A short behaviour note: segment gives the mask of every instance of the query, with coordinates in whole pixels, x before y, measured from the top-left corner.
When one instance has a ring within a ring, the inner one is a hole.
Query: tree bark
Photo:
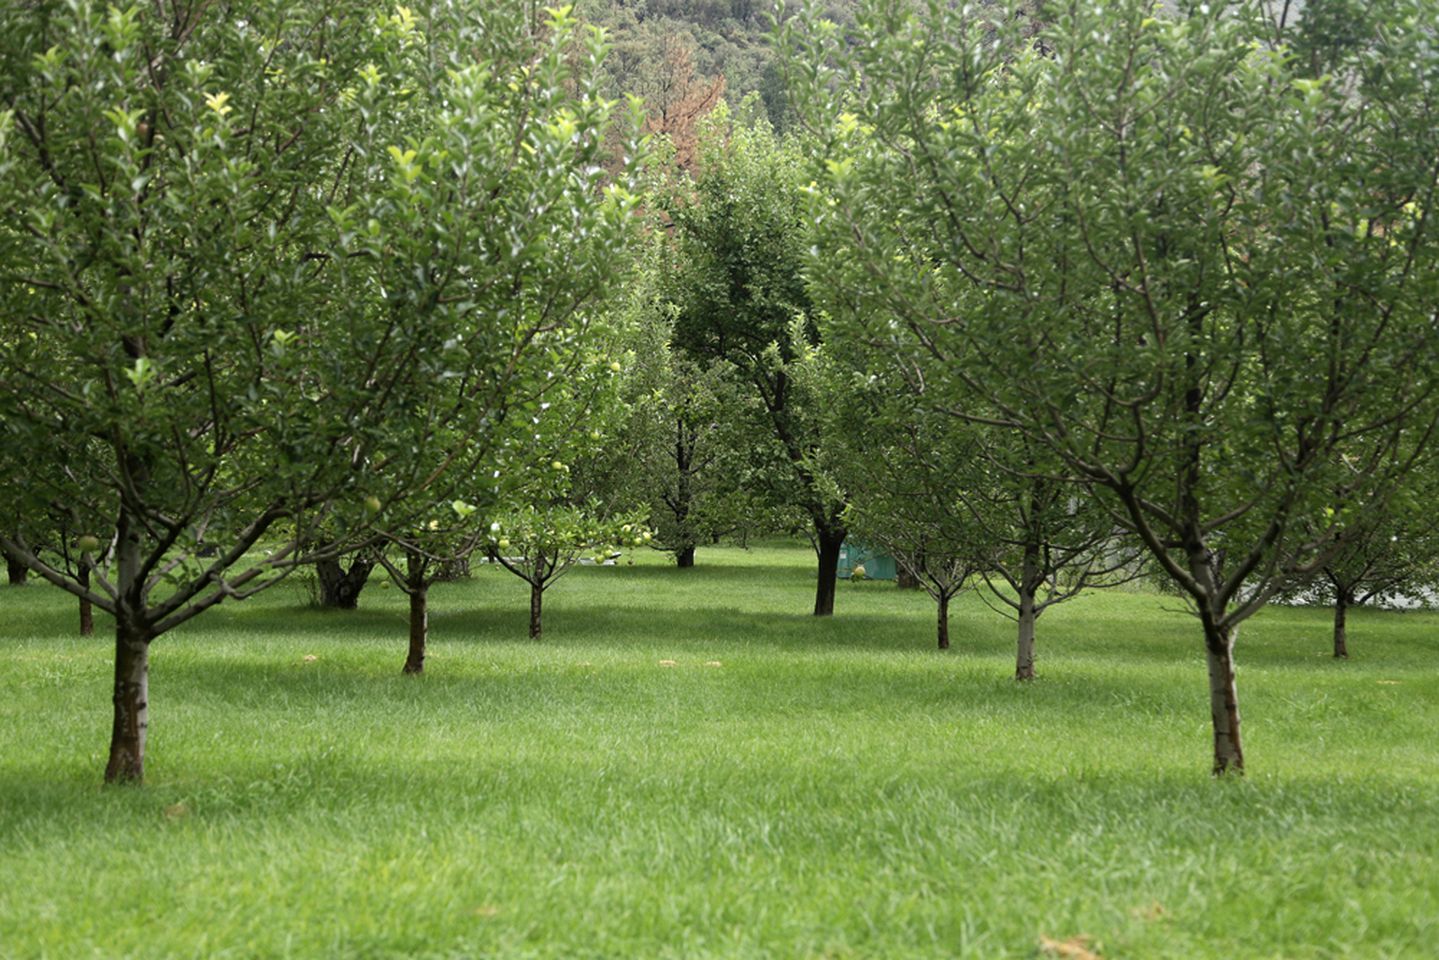
[[[823,525],[817,524],[816,531],[819,543],[816,596],[814,608],[814,616],[828,616],[833,615],[837,580],[837,572],[840,550],[847,533],[846,528],[827,524]]]
[[[423,673],[428,631],[427,587],[421,586],[410,590],[409,595],[409,645],[407,657],[403,670],[406,675]]]
[[[148,648],[154,634],[144,615],[146,600],[141,543],[141,525],[122,501],[115,544],[116,574],[116,644],[113,695],[113,719],[111,743],[105,774],[105,783],[142,783],[144,774],[144,754],[148,730]],[[139,489],[148,478],[148,465],[141,459],[128,453],[123,458],[132,483]]]
[[[16,558],[7,553],[5,557],[8,582],[10,586],[24,586],[28,575],[28,568]]]
[[[674,499],[668,503],[677,529],[686,541],[676,553],[677,568],[688,569],[694,566],[696,544],[692,540],[696,535],[688,523],[692,511],[694,496],[692,482],[693,459],[695,442],[693,432],[688,430],[684,417],[676,417],[676,438],[674,450],[674,458],[677,469],[677,481]]]
[[[1338,659],[1348,659],[1347,642],[1347,610],[1350,604],[1350,599],[1346,590],[1340,589],[1336,591],[1334,609],[1333,656]]]
[[[80,598],[78,602],[79,612],[79,631],[81,636],[85,637],[92,636],[94,632],[93,605],[88,598]],[[90,568],[87,560],[81,559],[77,579],[79,585],[87,591],[90,587]]]
[[[351,561],[348,571],[343,567],[339,558],[329,558],[315,562],[320,588],[320,604],[321,608],[353,610],[357,608],[359,596],[368,579],[374,565],[372,561],[362,556],[355,556]]]
[[[947,651],[950,647],[949,628],[949,594],[941,593],[937,601],[937,627],[938,649]]]
[[[1035,598],[1032,591],[1026,589],[1021,591],[1019,599],[1017,655],[1015,679],[1021,682],[1035,679],[1035,635],[1036,619]]]
[[[1233,658],[1234,628],[1226,628],[1207,623],[1205,627],[1211,709],[1214,743],[1214,775],[1243,774],[1244,763],[1240,735],[1240,724]]]
[[[1021,682],[1035,679],[1035,624],[1037,617],[1035,597],[1037,589],[1043,581],[1040,559],[1041,543],[1031,527],[1031,536],[1026,539],[1021,571],[1018,586],[1018,631],[1015,680]],[[1029,516],[1034,517],[1038,512],[1038,507],[1033,496],[1030,502]]]
[[[416,551],[406,549],[406,567],[405,590],[409,597],[409,644],[406,661],[403,670],[403,674],[418,674],[423,672],[428,632],[428,559]]]
[[[442,563],[435,578],[438,582],[454,582],[470,578],[472,576],[469,556],[465,555]]]
[[[113,693],[114,714],[109,757],[105,773],[105,783],[142,783],[144,774],[144,756],[148,726],[148,654],[150,638],[146,630],[123,616],[117,618],[115,667]]]
[[[529,638],[534,639],[540,639],[542,634],[542,608],[543,586],[536,583],[531,583],[529,631]]]
[[[909,568],[902,564],[897,565],[896,585],[898,589],[912,590],[919,589],[922,585],[920,579],[909,570]]]

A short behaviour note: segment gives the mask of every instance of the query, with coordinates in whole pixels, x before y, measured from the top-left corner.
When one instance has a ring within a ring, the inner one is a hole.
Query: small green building
[[[851,579],[855,567],[863,566],[865,579],[884,580],[892,581],[897,578],[896,562],[893,558],[865,545],[847,540],[841,547],[838,563],[838,576],[842,579]]]

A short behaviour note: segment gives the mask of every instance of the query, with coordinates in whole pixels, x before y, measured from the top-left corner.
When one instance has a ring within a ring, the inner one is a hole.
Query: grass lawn
[[[1242,628],[1238,648],[1248,779],[1212,782],[1205,669],[1197,627],[1168,600],[1134,591],[1094,594],[1053,610],[1039,623],[1040,681],[1013,684],[1012,628],[970,594],[954,606],[952,651],[933,651],[932,603],[883,583],[842,584],[833,620],[811,619],[811,556],[805,547],[701,550],[697,569],[679,572],[648,555],[632,567],[578,569],[547,596],[544,641],[525,640],[526,596],[521,582],[494,569],[433,591],[432,647],[425,677],[401,677],[406,643],[403,596],[369,587],[356,614],[313,612],[290,584],[243,604],[225,605],[154,644],[146,787],[100,787],[109,729],[110,638],[72,638],[73,602],[46,586],[0,592],[0,958],[165,957],[841,958],[1085,956],[1039,944],[1084,936],[1092,954],[1115,958],[1439,957],[1439,614],[1355,612],[1350,621],[1351,662],[1332,661],[1325,611],[1271,609]]]

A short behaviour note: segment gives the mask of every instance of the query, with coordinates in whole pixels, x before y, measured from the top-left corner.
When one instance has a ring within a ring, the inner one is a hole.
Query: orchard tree
[[[1332,652],[1335,659],[1348,659],[1347,630],[1349,609],[1375,603],[1432,604],[1439,581],[1439,522],[1434,517],[1432,484],[1427,464],[1396,497],[1379,509],[1356,508],[1338,521],[1342,531],[1338,548],[1316,572],[1287,584],[1280,594],[1286,599],[1309,603],[1327,603],[1333,610]]]
[[[501,470],[508,482],[493,524],[489,557],[530,586],[529,637],[541,638],[544,593],[578,562],[587,557],[599,563],[612,558],[620,549],[647,545],[653,536],[643,527],[642,450],[646,437],[644,407],[638,403],[631,385],[646,381],[646,372],[622,346],[633,332],[622,323],[607,326],[574,372],[554,389],[526,424],[527,442]]]
[[[105,563],[114,543],[103,542],[90,531],[104,528],[105,518],[83,512],[80,503],[56,499],[46,503],[27,503],[17,496],[9,504],[10,514],[7,523],[16,541],[28,544],[33,552],[54,568],[62,571],[86,591],[91,587],[91,570],[96,563]],[[82,463],[73,466],[42,462],[47,450],[36,451],[26,464],[30,471],[87,472],[93,465]],[[94,605],[86,592],[78,597],[78,632],[82,637],[94,634]],[[30,569],[17,554],[11,561],[11,585],[23,585]]]
[[[597,163],[610,108],[592,82],[603,44],[556,10],[538,31],[523,10],[438,6],[422,21],[404,7],[391,16],[366,3],[250,3],[242,19],[211,6],[174,19],[149,6],[109,7],[80,3],[10,5],[0,15],[0,302],[10,325],[0,342],[0,462],[4,486],[36,504],[59,500],[108,518],[89,586],[8,530],[0,544],[41,576],[116,618],[114,718],[106,781],[140,781],[149,719],[148,654],[152,640],[227,598],[242,599],[279,582],[325,524],[358,531],[382,512],[393,524],[428,507],[451,477],[461,477],[511,397],[545,375],[546,350],[572,336],[568,306],[595,296],[634,217],[623,189],[602,190]],[[95,478],[26,470],[28,453],[48,448],[59,462],[93,462]],[[255,552],[264,537],[277,537],[263,559]],[[553,311],[529,308],[547,295]]]
[[[847,483],[852,498],[845,514],[846,524],[855,538],[880,547],[936,602],[936,646],[942,651],[950,648],[949,602],[971,583],[980,570],[978,532],[967,509],[957,499],[953,486],[955,477],[963,472],[959,463],[967,454],[964,447],[932,444],[925,422],[910,422],[882,439],[841,446],[838,452],[846,459],[833,472]]]
[[[584,558],[599,564],[615,559],[623,549],[645,545],[650,538],[637,513],[614,516],[598,501],[573,502],[567,495],[557,495],[550,501],[522,506],[502,514],[496,530],[496,538],[490,549],[493,560],[529,585],[528,637],[539,640],[543,632],[543,602],[545,591]]]
[[[467,451],[469,467],[463,480],[450,485],[463,496],[434,503],[429,514],[402,526],[382,526],[384,543],[371,554],[409,600],[409,644],[403,673],[423,673],[428,636],[429,591],[456,563],[466,563],[478,549],[532,585],[531,637],[539,637],[543,592],[583,553],[620,540],[619,526],[639,531],[635,518],[613,519],[608,504],[637,502],[641,449],[644,443],[647,367],[617,345],[633,334],[624,321],[594,324],[587,306],[606,307],[598,301],[587,305],[576,302],[566,322],[572,336],[549,341],[544,374],[533,379],[528,393],[514,396],[476,449]],[[551,300],[532,305],[542,316],[555,307]],[[549,290],[537,283],[530,293],[545,296]],[[604,343],[616,343],[615,357],[605,353]]]
[[[1350,533],[1343,538],[1343,545],[1324,565],[1313,583],[1316,597],[1329,600],[1333,610],[1333,657],[1348,660],[1347,617],[1349,609],[1369,604],[1399,601],[1430,603],[1439,580],[1433,516],[1418,521],[1412,516],[1385,516],[1381,514],[1377,521],[1359,533]]]
[[[794,383],[795,342],[789,327],[796,316],[814,316],[803,272],[806,245],[805,168],[797,142],[779,139],[761,117],[735,118],[723,107],[714,113],[702,143],[700,173],[691,190],[677,188],[671,206],[683,265],[685,290],[677,302],[673,345],[686,356],[707,363],[727,363],[741,376],[761,413],[755,431],[754,458],[774,463],[773,469],[756,469],[755,475],[772,481],[767,492],[772,502],[793,506],[808,517],[818,558],[815,616],[833,614],[839,550],[846,536],[843,492],[817,472],[823,416],[813,397]],[[817,343],[818,329],[808,321],[800,341]]]
[[[982,425],[974,482],[959,494],[987,547],[980,564],[991,607],[1013,619],[1017,626],[1015,680],[1024,681],[1035,679],[1036,622],[1050,608],[1080,595],[1086,590],[1117,585],[1138,575],[1143,570],[1142,555],[1090,491],[1062,474],[1062,467],[1028,439]]]
[[[408,597],[408,648],[402,671],[406,676],[423,673],[427,650],[429,623],[429,590],[442,576],[447,564],[465,560],[493,534],[500,529],[496,522],[483,527],[477,517],[477,506],[457,498],[446,505],[437,505],[435,517],[419,523],[408,533],[389,533],[387,544],[373,549],[374,561],[389,574],[393,583]],[[399,559],[393,558],[390,551],[398,551]]]
[[[924,409],[924,393],[902,388],[888,357],[866,351],[848,351],[849,341],[829,342],[822,348],[804,344],[804,327],[797,321],[790,332],[799,358],[793,366],[798,382],[822,401],[826,414],[821,474],[848,491],[849,501],[844,513],[845,526],[857,540],[877,546],[894,558],[899,569],[934,599],[937,607],[936,633],[938,650],[950,649],[949,604],[980,572],[979,558],[987,551],[980,529],[960,498],[977,451],[958,436],[959,428]]]
[[[857,290],[858,309],[832,304],[838,325],[869,337],[868,317],[896,318],[896,349],[933,358],[955,385],[985,400],[984,419],[1042,446],[1091,487],[1189,602],[1199,622],[1208,668],[1216,775],[1244,768],[1233,657],[1236,631],[1291,576],[1319,570],[1350,538],[1340,518],[1358,505],[1381,512],[1432,437],[1438,290],[1432,214],[1439,171],[1438,62],[1424,4],[1402,0],[1342,7],[1349,43],[1330,52],[1321,75],[1287,52],[1310,44],[1305,24],[1276,26],[1260,3],[1186,7],[1187,17],[1171,20],[1146,2],[1053,4],[1032,51],[992,21],[936,1],[919,17],[897,0],[872,0],[844,42],[833,28],[784,37],[805,65],[791,77],[812,122],[831,131],[821,176],[835,198],[820,216],[821,241],[811,267],[819,289]]]
[[[679,568],[693,568],[698,544],[708,543],[735,529],[744,517],[754,516],[752,501],[740,487],[747,467],[742,455],[746,444],[740,434],[744,424],[753,422],[753,416],[740,416],[749,400],[727,363],[701,364],[667,347],[661,354],[668,380],[656,406],[661,428],[648,453],[651,486],[650,514],[656,547],[672,553]]]
[[[984,581],[986,602],[1018,625],[1015,679],[1034,680],[1036,625],[1042,613],[1092,587],[1109,585],[1131,576],[1138,567],[1134,549],[1124,546],[1108,513],[1094,504],[1083,487],[1054,472],[1058,467],[1020,436],[948,415],[954,396],[929,397],[926,386],[944,378],[926,376],[921,367],[904,368],[883,343],[830,339],[830,354],[853,347],[846,358],[831,357],[822,378],[841,385],[829,405],[835,419],[827,434],[827,473],[842,480],[852,499],[846,515],[852,534],[881,546],[939,603],[939,647],[948,648],[947,602],[972,580]]]
[[[746,427],[754,421],[754,403],[730,363],[694,359],[673,346],[676,300],[684,294],[685,277],[676,243],[661,229],[655,230],[636,276],[620,308],[628,331],[620,361],[626,369],[623,401],[630,406],[627,432],[637,450],[636,482],[648,506],[648,523],[654,536],[649,546],[673,554],[678,568],[693,568],[697,547],[735,529],[741,517],[753,517],[753,501],[741,488],[748,464],[744,454],[747,443]]]

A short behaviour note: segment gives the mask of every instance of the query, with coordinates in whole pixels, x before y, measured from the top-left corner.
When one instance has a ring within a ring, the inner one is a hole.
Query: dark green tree
[[[721,109],[708,129],[701,151],[701,172],[691,191],[677,186],[670,205],[684,272],[683,289],[677,293],[673,343],[683,355],[705,363],[726,363],[744,381],[761,414],[755,457],[772,461],[776,469],[756,471],[756,476],[771,478],[767,495],[775,502],[793,506],[808,518],[818,556],[818,579],[814,615],[833,614],[838,556],[846,535],[843,494],[819,473],[818,459],[823,419],[818,396],[796,383],[792,366],[802,345],[818,343],[818,330],[810,320],[802,321],[797,339],[790,329],[796,317],[812,317],[813,308],[803,271],[808,237],[806,226],[805,166],[798,144],[776,137],[764,119],[741,120]]]

